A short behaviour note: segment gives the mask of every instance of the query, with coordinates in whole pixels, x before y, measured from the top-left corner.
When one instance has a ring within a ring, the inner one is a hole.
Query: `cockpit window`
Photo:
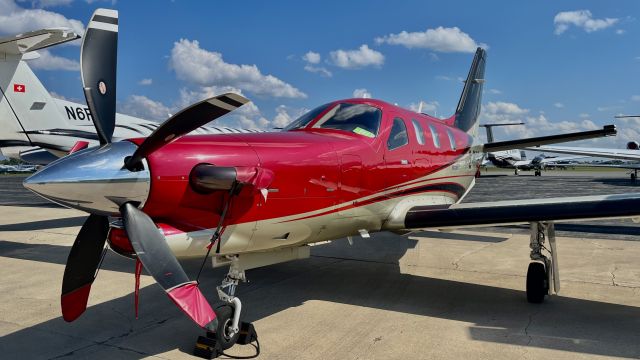
[[[311,110],[301,116],[285,127],[284,126],[283,131],[287,131],[292,130],[303,128],[313,120],[320,114],[326,110],[332,103],[328,103]]]
[[[340,103],[333,108],[322,117],[314,126],[315,128],[336,129],[351,132],[374,139],[377,136],[380,124],[381,112],[378,108],[364,104],[360,104]]]

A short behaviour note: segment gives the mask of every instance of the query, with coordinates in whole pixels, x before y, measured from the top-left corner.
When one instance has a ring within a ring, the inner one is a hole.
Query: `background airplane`
[[[532,159],[526,159],[526,154],[525,150],[514,149],[509,150],[489,152],[485,154],[485,161],[483,161],[483,165],[490,163],[499,168],[505,168],[514,169],[514,174],[518,176],[520,170],[528,171],[533,170],[535,176],[541,176],[543,170],[547,164],[560,161],[573,160],[584,156],[563,157],[549,156],[543,154],[536,156]],[[522,122],[516,123],[481,124],[480,127],[486,128],[487,143],[494,143],[493,127],[521,125],[526,124]]]
[[[473,186],[483,153],[615,134],[615,128],[483,144],[478,138],[478,125],[487,53],[478,47],[454,115],[443,121],[375,99],[346,99],[323,104],[295,120],[281,132],[185,136],[189,132],[246,104],[249,100],[235,93],[223,94],[192,105],[170,117],[148,137],[114,141],[115,117],[115,91],[118,18],[115,10],[98,9],[90,21],[81,51],[83,84],[101,146],[78,151],[55,162],[25,180],[26,188],[52,201],[90,214],[77,236],[68,257],[62,287],[61,303],[64,320],[73,321],[85,311],[90,290],[108,242],[111,250],[136,260],[136,277],[144,266],[178,307],[209,334],[196,347],[218,354],[236,343],[254,342],[255,334],[250,325],[240,323],[242,304],[234,292],[241,281],[246,281],[246,270],[310,256],[308,244],[378,231],[404,232],[420,228],[445,228],[512,223],[532,223],[531,258],[527,274],[527,300],[541,303],[546,295],[559,291],[553,220],[640,216],[640,194],[458,204]],[[213,309],[194,281],[186,275],[176,258],[201,257],[205,261],[212,253],[214,266],[229,266],[229,272],[216,291],[223,304]]]
[[[0,39],[0,80],[0,147],[4,156],[25,161],[32,164],[47,164],[68,153],[79,141],[86,142],[88,146],[99,145],[98,137],[93,126],[91,113],[87,105],[55,98],[50,94],[30,68],[27,61],[38,56],[35,51],[74,40],[80,37],[70,29],[58,28],[34,31]],[[114,139],[122,139],[147,136],[158,127],[159,123],[117,113],[114,134]],[[198,134],[225,134],[258,131],[223,127],[203,127],[193,130]]]

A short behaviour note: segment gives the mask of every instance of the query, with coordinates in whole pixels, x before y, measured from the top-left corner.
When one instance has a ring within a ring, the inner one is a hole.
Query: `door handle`
[[[407,160],[402,159],[401,161],[400,159],[400,164],[403,165],[408,165],[409,163],[409,161]]]

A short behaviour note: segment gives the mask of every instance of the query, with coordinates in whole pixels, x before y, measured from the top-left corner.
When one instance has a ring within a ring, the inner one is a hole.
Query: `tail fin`
[[[29,52],[77,39],[79,36],[69,29],[45,29],[22,34],[12,37],[0,39],[0,147],[41,146],[40,142],[31,138],[30,132],[48,130],[64,127],[66,121],[49,93],[24,60],[32,56]],[[62,149],[47,149],[51,150],[64,150]]]
[[[478,119],[481,108],[481,100],[483,84],[485,80],[484,75],[486,59],[486,51],[479,47],[476,52],[458,104],[455,115],[454,126],[464,131],[471,133],[476,133],[478,126]]]

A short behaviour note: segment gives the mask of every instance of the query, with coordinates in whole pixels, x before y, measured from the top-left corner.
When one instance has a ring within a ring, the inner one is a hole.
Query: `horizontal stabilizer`
[[[66,28],[58,28],[54,29],[46,29],[34,31],[0,39],[0,53],[19,55],[45,48],[62,43],[78,39],[80,36],[70,29]]]
[[[614,125],[605,125],[602,129],[564,134],[538,137],[489,143],[484,145],[484,152],[494,152],[536,146],[573,141],[583,140],[616,135],[617,131]]]
[[[419,206],[409,209],[405,219],[405,229],[411,229],[422,228],[473,227],[495,225],[518,224],[531,222],[612,218],[627,218],[640,216],[640,192],[627,194],[575,197],[490,202],[482,203],[455,204],[447,208],[430,206]]]

